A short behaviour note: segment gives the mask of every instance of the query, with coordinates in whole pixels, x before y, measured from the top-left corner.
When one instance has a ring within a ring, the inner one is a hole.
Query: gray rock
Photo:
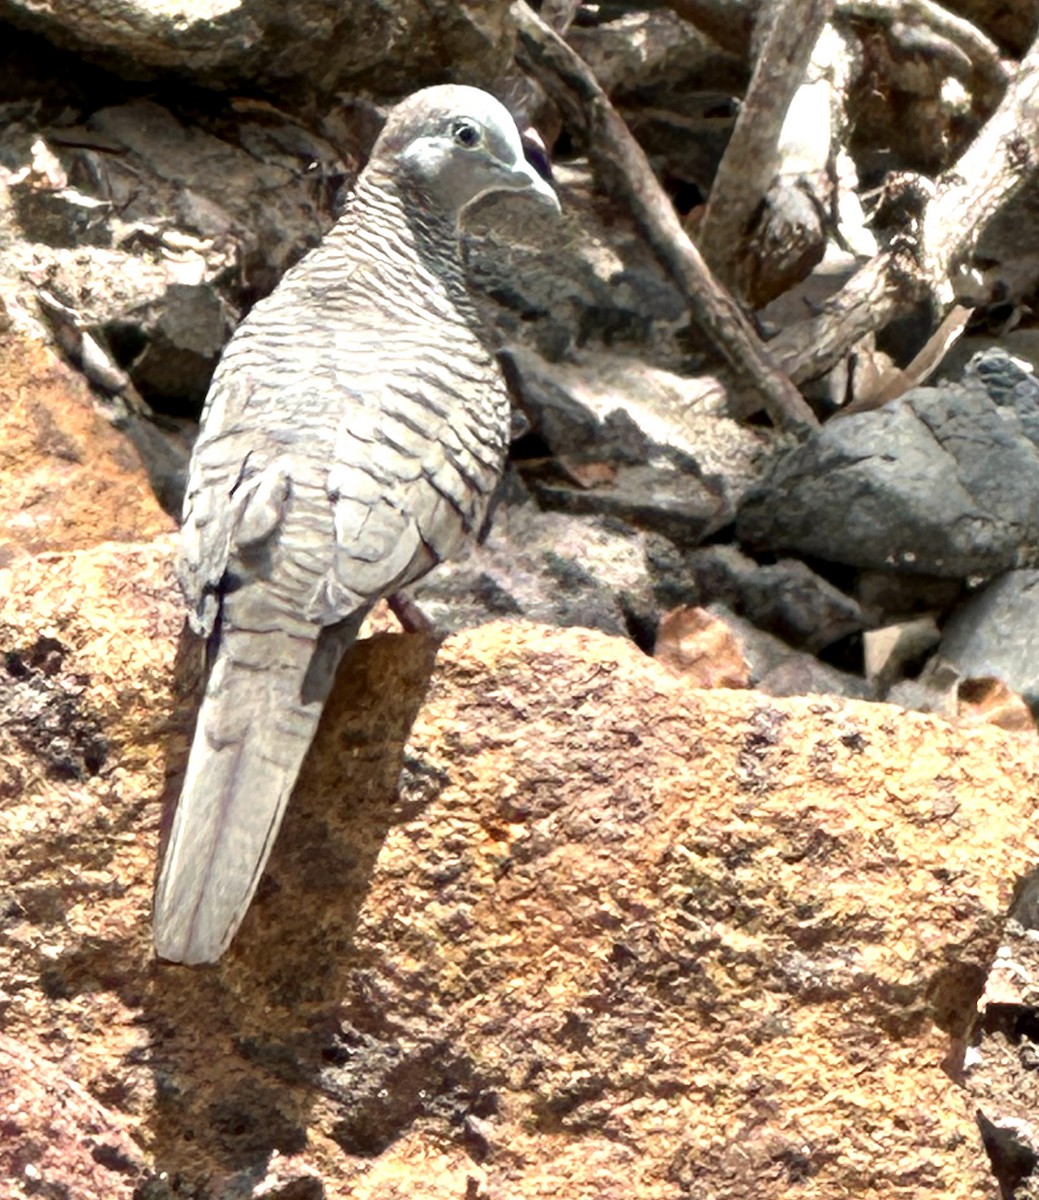
[[[0,0],[0,19],[43,33],[48,39],[136,79],[172,70],[187,70],[196,82],[217,86],[247,80],[251,86],[303,79],[316,90],[331,93],[348,81],[381,91],[408,90],[442,77],[444,63],[463,63],[472,81],[492,82],[508,65],[511,55],[507,0],[401,0],[389,6],[375,0],[329,3],[325,0],[300,0],[292,6],[291,21],[278,0],[206,0],[186,5],[182,0],[84,0],[70,5],[59,0]]]
[[[975,356],[995,351],[1014,360],[1019,368],[1033,373],[1039,364],[1039,329],[1018,327],[1002,333],[998,336],[990,333],[966,334],[955,342],[935,372],[935,377],[942,380],[959,381],[968,365]]]
[[[644,534],[612,528],[599,519],[540,511],[529,502],[499,505],[486,538],[459,561],[448,562],[409,591],[439,630],[455,631],[509,616],[519,616],[552,625],[594,628],[627,637],[633,628],[655,624],[655,608],[645,563]]]
[[[230,315],[214,288],[204,285],[172,284],[167,290],[151,323],[152,335],[141,354],[130,365],[130,372],[138,388],[150,395],[181,398],[196,406],[201,405],[223,346],[233,328]]]
[[[585,482],[567,475],[551,459],[535,466],[523,464],[524,479],[542,506],[568,513],[598,516],[661,534],[681,545],[694,546],[731,521],[731,513],[720,490],[698,476],[690,463],[683,463],[680,456],[663,454],[644,464],[607,466],[596,482]]]
[[[977,382],[1001,409],[1012,412],[1020,423],[1021,431],[1034,443],[1039,446],[1039,382],[1027,361],[1015,357],[1000,347],[994,347],[975,355],[967,364],[964,373],[964,382]]]
[[[15,185],[11,190],[16,219],[20,227],[31,240],[55,247],[72,248],[83,246],[110,246],[112,239],[111,229],[106,219],[108,206],[105,202],[68,187],[56,191]]]
[[[486,314],[502,342],[523,341],[553,361],[580,347],[635,351],[673,369],[682,366],[689,349],[680,333],[688,324],[688,308],[635,227],[631,217],[608,200],[587,168],[564,164],[554,168],[555,181],[563,200],[563,215],[549,231],[530,206],[516,205],[511,198],[489,197],[466,215],[464,244],[470,285],[489,299]]]
[[[693,545],[732,522],[741,499],[755,486],[786,442],[769,432],[751,429],[716,412],[723,398],[715,387],[612,354],[583,354],[577,362],[551,363],[520,347],[509,347],[506,357],[514,385],[531,430],[555,458],[524,465],[525,479],[544,505],[570,512],[598,513],[660,532],[684,545]]]
[[[136,100],[80,113],[68,112],[57,125],[42,129],[26,117],[12,121],[3,138],[3,157],[13,165],[11,266],[25,279],[45,279],[49,290],[72,312],[80,329],[108,348],[147,399],[176,397],[179,405],[198,405],[222,345],[245,304],[266,291],[332,221],[332,199],[321,182],[346,170],[330,145],[292,119],[272,111],[247,111],[209,130],[187,118],[180,119],[153,101]],[[0,117],[12,116],[10,105],[0,108]]]
[[[737,523],[740,540],[753,549],[799,553],[860,568],[891,569],[955,579],[990,575],[1035,561],[1039,548],[1039,449],[1027,435],[1037,398],[1015,392],[1014,407],[998,406],[976,381],[967,385],[916,389],[882,409],[832,420],[816,436],[781,459],[765,486],[744,504]]]
[[[994,677],[1003,681],[1010,690],[1022,696],[1034,712],[1039,713],[1039,569],[1023,569],[1008,572],[991,583],[958,611],[946,626],[938,653],[939,661],[952,667],[964,678]]]
[[[861,677],[836,669],[805,653],[796,653],[776,666],[757,683],[757,689],[767,694],[775,696],[837,695],[854,699],[877,700],[876,691]]]
[[[867,678],[882,694],[896,681],[912,673],[913,668],[919,669],[925,658],[941,639],[937,625],[932,617],[924,616],[869,631],[863,637],[865,672]]]
[[[731,133],[735,112],[731,97],[743,93],[747,80],[746,56],[725,52],[708,34],[662,7],[625,13],[614,20],[570,29],[566,38],[589,64],[605,90],[612,95],[625,120],[660,176],[672,183],[692,185],[705,197]]]
[[[717,601],[761,629],[774,634],[795,646],[816,652],[841,638],[864,628],[864,617],[858,603],[796,559],[782,559],[774,564],[760,565],[731,545],[711,545],[684,553],[676,547],[657,541],[650,543],[648,554],[658,599],[664,608],[690,605],[706,607]]]
[[[917,678],[901,680],[888,689],[884,697],[885,702],[910,710],[937,714],[951,720],[958,716],[958,698],[960,678],[957,672],[946,664],[940,664],[933,658]]]
[[[568,31],[567,39],[592,69],[605,92],[628,95],[659,87],[674,104],[676,87],[694,81],[707,86],[737,88],[745,83],[746,65],[741,57],[720,51],[718,44],[694,25],[663,8],[628,12],[612,20],[592,25],[576,25]]]
[[[963,586],[960,581],[916,575],[908,576],[892,571],[863,571],[857,576],[854,593],[869,627],[892,623],[896,620],[922,613],[939,613],[951,610],[961,595]]]

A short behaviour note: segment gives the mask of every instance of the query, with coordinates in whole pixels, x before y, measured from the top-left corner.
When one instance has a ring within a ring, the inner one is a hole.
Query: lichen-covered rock
[[[45,1155],[47,1111],[29,1106],[4,1143],[8,1161],[82,1197],[177,1196],[170,1180],[204,1198],[263,1195],[284,1155],[307,1193],[316,1172],[328,1195],[409,1196],[674,1197],[699,1192],[733,1200],[839,1195],[975,1198],[990,1186],[968,1096],[951,1084],[1015,876],[1034,861],[1038,753],[1031,741],[862,704],[822,700],[776,701],[751,692],[692,691],[625,641],[597,633],[500,622],[437,644],[419,637],[382,636],[361,644],[344,667],[260,894],[229,956],[211,970],[157,967],[151,957],[148,916],[162,788],[184,765],[187,711],[173,686],[179,611],[164,543],[111,543],[27,560],[1,581],[0,632],[5,648],[52,636],[63,648],[57,681],[75,680],[81,709],[98,717],[110,744],[104,763],[78,780],[52,777],[34,750],[4,741],[3,756],[21,775],[2,789],[4,1029],[65,1088],[97,1101],[86,1136],[111,1145],[103,1185],[90,1182],[98,1160]]]

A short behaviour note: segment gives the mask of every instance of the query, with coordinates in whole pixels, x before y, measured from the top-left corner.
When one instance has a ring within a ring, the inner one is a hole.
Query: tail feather
[[[230,943],[256,890],[302,764],[317,727],[327,688],[303,696],[303,686],[318,646],[317,630],[313,640],[277,632],[249,633],[238,630],[223,634],[199,714],[183,787],[163,861],[155,897],[154,930],[156,953],[164,959],[192,964],[216,961]],[[343,647],[336,646],[335,663]]]

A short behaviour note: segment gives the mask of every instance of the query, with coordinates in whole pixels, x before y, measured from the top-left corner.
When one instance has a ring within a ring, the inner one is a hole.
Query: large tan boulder
[[[748,691],[695,691],[621,638],[503,621],[442,641],[385,633],[361,643],[345,664],[259,894],[229,955],[212,969],[159,966],[150,953],[149,905],[164,794],[174,795],[185,759],[198,647],[180,646],[181,608],[170,573],[170,527],[62,367],[22,356],[45,381],[40,410],[88,444],[78,462],[39,438],[25,440],[14,473],[37,479],[37,528],[53,532],[8,555],[0,576],[0,1014],[0,1176],[10,1197],[65,1193],[79,1200],[168,1197],[523,1198],[770,1200],[775,1197],[975,1200],[995,1194],[968,1094],[958,1085],[968,1033],[1016,876],[1036,861],[1035,739],[845,700],[776,700]],[[2,492],[4,539],[15,540],[17,491]]]

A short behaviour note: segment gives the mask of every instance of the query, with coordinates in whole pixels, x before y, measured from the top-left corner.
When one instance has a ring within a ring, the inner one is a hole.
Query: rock
[[[63,141],[100,142],[99,161],[92,172],[119,209],[123,223],[150,223],[173,212],[179,229],[200,239],[219,243],[230,236],[240,241],[239,253],[251,286],[269,291],[283,271],[319,240],[330,221],[331,198],[321,190],[330,174],[342,183],[345,165],[331,144],[297,120],[263,108],[228,114],[224,125],[188,110],[182,118],[152,100],[133,100],[84,113],[83,126],[62,130]],[[294,152],[257,153],[252,144],[259,138],[295,142]],[[261,276],[258,258],[270,278]],[[121,242],[130,231],[123,229]]]
[[[696,475],[680,456],[664,454],[645,464],[614,467],[606,462],[592,470],[566,469],[568,463],[551,460],[523,465],[524,479],[539,502],[546,507],[567,513],[592,515],[660,533],[681,545],[695,545],[730,522],[731,515],[719,493]]]
[[[744,447],[744,455],[753,462],[764,457],[771,442],[762,431],[731,432],[731,422],[725,422],[725,397],[716,384],[707,389],[700,378],[677,375],[632,357],[608,352],[576,352],[566,361],[549,362],[522,346],[507,346],[502,358],[531,427],[554,453],[584,460],[609,451],[623,461],[644,461],[648,444],[673,445],[689,454],[712,452],[702,447],[715,425],[713,454],[717,461],[727,452],[735,458],[737,445]],[[622,429],[627,431],[627,440],[617,440]],[[627,417],[626,425],[620,426],[620,417]]]
[[[878,626],[923,613],[940,613],[950,611],[962,593],[964,587],[960,581],[928,577],[920,575],[904,575],[894,571],[862,571],[856,576],[854,594],[869,625]]]
[[[289,80],[303,81],[327,96],[349,83],[386,92],[438,81],[445,62],[464,62],[474,82],[491,81],[507,66],[511,51],[506,4],[497,0],[434,0],[426,5],[406,0],[388,10],[366,0],[330,5],[319,0],[303,0],[294,6],[291,22],[286,22],[282,8],[265,0],[213,0],[186,9],[182,4],[126,0],[116,8],[99,0],[85,0],[71,8],[51,0],[2,0],[0,20],[42,33],[57,45],[69,47],[132,78],[150,78],[171,71],[188,71],[195,82],[212,85],[236,81],[254,86],[284,87]]]
[[[555,458],[520,463],[526,481],[543,504],[570,512],[594,513],[618,518],[661,533],[682,544],[694,544],[731,522],[741,499],[759,479],[784,442],[707,410],[702,384],[615,357],[585,359],[579,364],[550,363],[519,347],[510,347],[505,358],[534,438]],[[701,412],[691,412],[690,395]]]
[[[144,349],[128,366],[135,384],[144,394],[165,399],[167,411],[171,400],[178,401],[189,411],[199,411],[205,398],[213,372],[232,327],[227,308],[213,288],[205,285],[174,284],[169,286],[157,305],[157,313],[151,323],[151,335]]]
[[[735,1200],[840,1194],[974,1200],[989,1178],[968,1095],[948,1080],[960,1059],[1015,876],[1034,863],[1035,741],[980,727],[969,734],[932,719],[842,700],[772,700],[752,691],[695,691],[622,638],[504,621],[435,641],[419,636],[378,636],[359,644],[339,679],[260,894],[230,955],[212,970],[155,967],[147,927],[163,791],[176,792],[185,759],[199,646],[177,647],[184,612],[172,579],[168,521],[142,500],[133,516],[126,486],[94,487],[94,460],[58,459],[45,439],[24,451],[17,475],[62,472],[52,509],[72,495],[92,519],[59,524],[0,571],[0,791],[6,803],[0,828],[4,1121],[0,1168],[33,1190],[110,1200],[169,1200],[178,1192],[310,1199],[356,1192],[388,1200],[403,1187],[422,1200],[478,1195],[606,1197],[711,1193]],[[61,703],[103,734],[108,750],[73,773],[50,770],[45,716]],[[38,696],[41,718],[11,718],[10,696]],[[28,358],[27,396],[45,374]]]
[[[739,642],[724,620],[702,608],[678,608],[666,614],[661,620],[653,656],[695,688],[747,688],[750,684],[750,668],[743,656]]]
[[[77,1196],[77,1200],[105,1200],[109,1197],[130,1197],[134,1180],[142,1173],[144,1155],[127,1132],[128,1122],[99,1102],[62,1067],[37,1049],[30,1050],[9,1037],[0,1036],[0,1117],[5,1131],[0,1147],[0,1175],[10,1198],[64,1194]]]
[[[1030,440],[1021,410],[999,406],[976,384],[915,389],[882,409],[832,420],[816,436],[781,459],[766,484],[742,505],[737,526],[740,540],[752,549],[799,553],[860,568],[903,571],[955,579],[993,575],[1012,567],[1029,564],[1039,543],[1039,448]]]
[[[535,206],[519,204],[511,197],[493,196],[475,204],[463,223],[469,284],[488,298],[486,314],[502,343],[524,343],[535,347],[542,356],[554,361],[581,348],[645,353],[650,348],[655,363],[673,371],[683,366],[689,355],[688,309],[682,297],[651,252],[629,216],[604,194],[586,165],[557,162],[552,173],[564,207],[560,219],[547,225]]]
[[[945,626],[938,657],[965,678],[993,677],[1002,680],[1012,692],[1019,693],[1036,713],[1039,709],[1039,569],[1008,571],[991,583],[966,603]]]
[[[961,679],[954,669],[932,658],[916,678],[906,679],[894,683],[886,692],[885,702],[913,711],[937,714],[954,721],[959,711],[959,691]]]
[[[751,688],[772,696],[838,695],[863,699],[874,699],[877,691],[866,680],[838,670],[792,647],[729,611],[719,602],[708,607],[679,607],[665,614],[659,623],[653,656],[695,688]]]
[[[761,566],[731,545],[717,544],[685,552],[657,538],[648,544],[649,561],[658,598],[665,607],[679,604],[704,605],[719,603],[766,632],[774,634],[790,644],[816,652],[846,636],[864,629],[863,614],[855,601],[797,560],[787,559]]]
[[[966,725],[991,724],[1010,732],[1036,736],[1036,722],[1026,702],[998,679],[981,677],[963,679],[953,667],[937,658],[932,658],[916,678],[902,680],[888,689],[885,697],[886,701],[916,711],[940,714],[947,719]]]
[[[296,1179],[314,1171],[328,1195],[347,1193],[363,1177],[368,1195],[459,1196],[472,1176],[487,1195],[676,1196],[707,1189],[732,1200],[786,1197],[793,1177],[804,1195],[884,1197],[911,1180],[915,1195],[972,1200],[988,1186],[970,1101],[943,1069],[967,1032],[1014,874],[1033,859],[1031,780],[1039,765],[1033,744],[981,729],[966,743],[947,725],[870,706],[691,690],[623,641],[597,633],[500,623],[435,644],[418,637],[380,637],[360,645],[339,683],[258,900],[231,955],[212,971],[154,968],[147,919],[162,782],[183,763],[187,723],[170,690],[179,608],[167,577],[168,548],[110,543],[21,568],[22,588],[1,592],[4,644],[38,631],[37,605],[61,626],[70,670],[87,681],[83,703],[102,715],[118,754],[110,768],[81,782],[42,783],[31,770],[4,827],[6,864],[6,1035],[51,1064],[59,1085],[98,1095],[104,1121],[132,1138],[132,1175],[108,1174],[110,1200],[170,1177],[215,1196],[269,1179],[273,1151],[293,1158]],[[4,1151],[20,1158],[42,1133],[27,1108]],[[75,1181],[66,1163],[48,1181]]]
[[[966,333],[955,342],[943,359],[936,372],[937,377],[944,380],[959,381],[971,359],[978,355],[994,350],[1015,360],[1025,370],[1034,373],[1039,364],[1039,329],[1018,327],[1004,331],[998,336],[981,333]]]
[[[759,679],[756,685],[757,690],[769,695],[779,697],[821,695],[841,696],[865,700],[876,699],[875,689],[859,676],[836,669],[808,654],[793,653],[776,664]]]
[[[16,564],[25,557],[53,551],[71,552],[105,542],[146,540],[172,526],[158,506],[134,449],[95,412],[93,400],[83,380],[41,345],[10,329],[0,333],[0,376],[4,377],[5,403],[0,406],[0,443],[3,447],[3,468],[0,472],[0,565]]]
[[[649,629],[656,625],[656,612],[645,564],[644,536],[637,531],[609,526],[601,519],[540,511],[531,502],[499,504],[486,537],[461,559],[444,564],[409,591],[438,630],[454,632],[505,617],[520,617],[556,626],[580,626],[625,636],[631,628]]]
[[[979,1104],[979,1124],[1003,1194],[1025,1198],[1034,1194],[1034,1180],[1028,1181],[1039,1152],[1039,1129],[1035,1117],[1039,1100],[1039,954],[1036,933],[1036,876],[1033,870],[1018,888],[1002,940],[979,1002],[979,1031],[966,1059],[965,1083]]]
[[[891,684],[909,674],[914,666],[918,671],[929,652],[937,645],[941,638],[936,622],[931,617],[921,617],[867,631],[863,638],[866,677],[883,693]]]
[[[742,56],[719,52],[719,46],[693,24],[663,9],[633,11],[593,25],[576,25],[567,32],[567,40],[592,69],[599,83],[608,94],[629,97],[654,89],[667,92],[672,103],[685,99],[691,83],[696,80],[702,86],[738,89],[746,84],[746,70]]]
[[[1002,348],[993,348],[973,356],[964,370],[964,383],[978,383],[1010,420],[1016,419],[1022,432],[1035,444],[1039,445],[1039,383],[1030,364],[1025,360],[1017,358]]]
[[[830,694],[865,699],[876,699],[876,692],[863,678],[833,668],[811,655],[795,649],[779,638],[762,630],[729,610],[722,603],[711,603],[707,611],[725,624],[735,638],[749,669],[749,685],[767,694],[779,696],[802,696],[812,694]]]
[[[960,719],[992,724],[1009,732],[1017,732],[1034,736],[1036,732],[1036,721],[1024,699],[1012,691],[1000,680],[980,678],[962,681],[958,693],[959,706],[958,713]]]
[[[588,25],[575,24],[566,37],[589,65],[618,108],[656,170],[683,202],[686,190],[693,190],[697,202],[705,196],[732,130],[735,113],[732,98],[744,91],[747,80],[746,57],[721,51],[718,44],[696,26],[663,9],[622,13],[616,19]],[[725,13],[730,32],[736,23],[732,11]]]
[[[44,287],[76,328],[79,344],[94,343],[127,373],[140,394],[172,413],[196,415],[224,340],[247,304],[267,290],[333,220],[328,178],[342,179],[346,169],[329,143],[274,110],[245,110],[218,123],[211,114],[184,112],[182,119],[152,100],[135,100],[99,108],[65,111],[56,123],[43,129],[29,120],[10,121],[4,139],[5,156],[27,164],[8,173],[12,202],[12,235],[8,258],[24,282]],[[51,180],[40,171],[39,162],[53,160],[62,175]],[[71,357],[87,370],[86,356],[71,350]],[[74,181],[75,187],[54,188],[63,178]],[[263,142],[285,144],[280,154]],[[108,80],[111,92],[125,85]]]

